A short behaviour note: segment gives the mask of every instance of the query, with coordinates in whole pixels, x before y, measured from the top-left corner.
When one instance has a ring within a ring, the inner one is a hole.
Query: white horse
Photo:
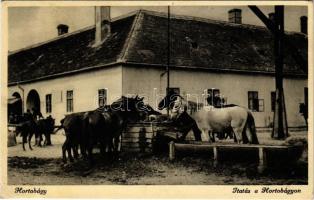
[[[204,138],[205,141],[209,141],[209,134],[213,132],[224,132],[233,131],[234,134],[238,143],[247,143],[258,144],[254,119],[250,111],[245,108],[238,106],[229,107],[223,108],[215,108],[211,106],[208,106],[203,108],[195,114],[195,119],[199,128],[201,129],[202,133],[202,139]]]
[[[196,122],[198,127],[202,132],[202,141],[210,142],[210,136],[213,133],[229,133],[231,130],[235,135],[237,143],[244,143],[259,144],[258,139],[256,133],[255,123],[252,114],[248,109],[235,105],[231,105],[230,107],[218,108],[211,106],[205,106],[195,113],[193,118],[194,118]],[[171,110],[171,118],[174,119],[178,117],[182,113],[186,110],[186,105],[184,102],[182,97],[178,96],[173,102],[173,106]]]

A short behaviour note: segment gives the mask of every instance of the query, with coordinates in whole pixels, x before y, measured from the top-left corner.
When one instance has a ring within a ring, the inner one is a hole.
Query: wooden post
[[[284,40],[283,42],[284,34],[284,6],[275,6],[275,20],[274,20],[276,32],[275,31],[274,38],[275,41],[274,46],[275,61],[276,89],[276,97],[274,117],[274,124],[272,133],[272,137],[276,139],[285,139],[288,135],[288,130],[286,122],[287,122],[286,117],[286,112],[284,100],[283,81],[283,66]]]
[[[218,147],[214,146],[213,148],[214,160],[214,166],[215,168],[218,164]]]
[[[286,113],[283,87],[283,71],[284,49],[284,43],[290,43],[288,39],[285,39],[284,26],[284,6],[275,6],[275,17],[274,22],[266,17],[261,10],[260,10],[255,6],[248,6],[261,20],[266,26],[274,35],[274,49],[275,67],[276,89],[276,96],[275,109],[273,121],[274,123],[272,132],[271,137],[275,139],[285,139],[288,135],[288,129]],[[295,59],[300,65],[302,69],[306,69],[305,64],[302,60],[302,56],[295,54]],[[296,50],[291,52],[298,52]]]
[[[171,43],[170,36],[170,6],[168,6],[168,18],[167,23],[168,21],[167,26],[168,29],[167,34],[167,65],[166,69],[167,73],[167,84],[166,93],[167,97],[169,95],[170,81],[170,74],[169,70],[170,66],[171,46],[170,41]],[[169,114],[170,110],[169,109],[169,104],[167,107],[167,116],[169,119]]]
[[[266,158],[266,152],[265,152],[263,147],[260,147],[259,150],[259,160],[258,171],[259,173],[263,173],[263,172],[265,169],[267,164],[266,161],[267,161]]]
[[[175,145],[174,141],[171,141],[169,144],[169,157],[170,161],[174,160],[175,158]]]

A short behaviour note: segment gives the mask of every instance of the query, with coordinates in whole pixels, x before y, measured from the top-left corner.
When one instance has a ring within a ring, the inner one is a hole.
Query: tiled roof
[[[24,81],[75,71],[93,68],[118,62],[151,65],[167,65],[167,14],[148,11],[140,11],[136,13],[112,22],[112,33],[99,48],[92,47],[95,29],[92,28],[69,35],[38,46],[13,53],[9,56],[9,84]],[[181,67],[192,67],[228,71],[232,70],[256,72],[274,72],[273,36],[266,28],[250,25],[238,24],[181,16],[171,16],[170,28],[171,54],[170,62],[172,66]],[[288,33],[289,42],[294,44],[306,62],[307,58],[307,36],[300,33]],[[285,47],[284,72],[288,74],[305,74],[291,55],[293,49]]]
[[[192,18],[183,16],[171,18],[170,27],[171,48],[170,61],[172,66],[179,66],[196,67],[226,70],[236,70],[274,72],[274,52],[273,47],[274,43],[272,34],[265,28],[251,25],[233,24],[226,22]],[[158,15],[151,12],[143,12],[138,29],[134,34],[133,40],[127,54],[125,59],[130,62],[140,63],[167,64],[167,20],[166,15]],[[285,48],[284,70],[286,73],[299,74],[304,73],[296,62],[292,56],[292,48]],[[307,38],[304,34],[294,33],[289,33],[288,38],[291,43],[298,47],[298,51],[300,51],[304,58],[307,58]]]
[[[77,33],[66,36],[33,48],[31,48],[14,53],[9,56],[9,66],[8,70],[9,78],[9,83],[25,81],[47,76],[51,76],[57,74],[90,68],[116,62],[119,58],[128,36],[130,32],[135,15],[112,22],[112,34],[106,39],[102,45],[97,48],[93,47],[95,28],[88,29]]]

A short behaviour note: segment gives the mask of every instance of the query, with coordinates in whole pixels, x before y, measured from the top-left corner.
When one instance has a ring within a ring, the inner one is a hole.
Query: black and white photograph
[[[6,128],[2,126],[6,152],[6,184],[15,189],[10,192],[16,196],[26,194],[38,197],[50,192],[35,186],[92,185],[114,186],[118,185],[193,186],[232,186],[227,194],[255,193],[244,186],[256,186],[267,185],[270,187],[260,187],[258,193],[283,195],[291,198],[303,192],[299,187],[312,185],[309,169],[312,154],[309,150],[312,136],[310,97],[313,91],[310,74],[313,68],[309,50],[312,46],[309,42],[312,32],[312,14],[309,9],[310,4],[262,4],[195,5],[183,6],[179,4],[145,5],[107,5],[55,6],[7,6],[7,47],[6,51],[7,73],[1,77],[6,80],[5,108],[1,109]],[[289,185],[298,186],[289,189]]]

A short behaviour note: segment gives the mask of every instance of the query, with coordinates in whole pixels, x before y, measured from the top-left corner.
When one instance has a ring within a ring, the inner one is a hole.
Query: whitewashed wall
[[[273,112],[271,112],[271,91],[275,91],[275,78],[270,76],[260,75],[249,75],[235,74],[217,73],[193,70],[194,71],[180,70],[177,69],[170,72],[170,87],[179,87],[182,96],[184,96],[189,93],[201,96],[205,89],[214,88],[220,89],[220,93],[228,98],[226,102],[248,107],[248,91],[258,91],[258,95],[259,99],[264,99],[264,112],[253,112],[257,127],[268,127],[273,118]],[[162,98],[165,94],[166,86],[166,75],[160,76],[164,71],[164,70],[149,67],[123,67],[123,94],[141,94],[146,96],[146,100],[151,106],[156,107],[156,103],[161,99],[155,98],[156,91]],[[307,79],[293,79],[284,79],[284,87],[287,113],[288,123],[289,127],[305,126],[303,116],[299,114],[299,103],[304,102],[304,87],[307,87]],[[195,98],[191,97],[191,101],[196,101]]]
[[[51,115],[56,119],[56,123],[59,124],[60,120],[67,114],[66,109],[66,90],[73,90],[74,113],[75,112],[85,111],[94,109],[98,107],[98,89],[108,88],[108,103],[111,103],[122,95],[122,69],[120,65],[119,67],[105,68],[107,69],[100,70],[62,77],[50,80],[40,81],[32,83],[26,84],[20,84],[24,89],[25,98],[24,105],[24,110],[26,110],[26,101],[28,93],[33,89],[37,91],[40,97],[40,105],[42,114],[45,116],[50,115],[46,113],[46,104],[45,99],[46,94],[52,94],[52,111]],[[16,86],[11,86],[13,87],[9,87],[9,98],[14,92],[18,92],[22,96],[21,90]]]
[[[111,103],[122,95],[133,94],[138,94],[145,97],[146,102],[155,108],[159,101],[165,96],[166,84],[166,74],[159,76],[165,71],[159,68],[131,67],[123,67],[119,66],[101,70],[74,75],[62,77],[55,79],[42,81],[20,85],[25,89],[24,96],[24,110],[26,110],[26,101],[29,91],[34,89],[40,94],[40,101],[41,111],[44,116],[47,116],[45,98],[46,94],[52,94],[52,111],[51,115],[55,118],[57,123],[67,114],[66,109],[66,90],[74,90],[74,112],[86,111],[94,109],[98,107],[98,89],[108,88],[108,103]],[[273,116],[273,112],[271,112],[271,96],[270,92],[275,90],[275,77],[258,75],[225,74],[193,70],[172,70],[170,73],[170,87],[179,87],[182,95],[191,94],[190,101],[196,101],[192,94],[201,96],[207,88],[214,88],[220,89],[220,93],[226,97],[228,102],[246,107],[248,107],[248,91],[258,91],[259,99],[264,99],[264,112],[253,112],[257,127],[267,127],[272,120]],[[305,126],[304,118],[299,113],[299,103],[304,102],[304,87],[307,87],[307,80],[303,79],[284,79],[284,85],[288,123],[289,127]],[[22,96],[21,90],[15,86],[9,87],[9,98],[14,92],[18,92]]]

